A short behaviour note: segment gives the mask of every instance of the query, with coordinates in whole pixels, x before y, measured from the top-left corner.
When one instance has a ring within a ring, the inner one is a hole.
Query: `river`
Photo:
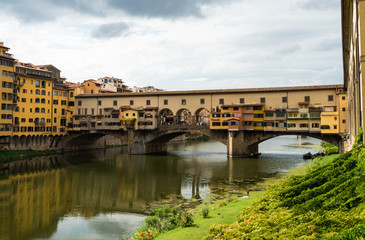
[[[118,239],[129,236],[137,226],[141,226],[146,215],[152,208],[160,203],[178,201],[187,202],[206,198],[210,194],[229,187],[244,191],[261,179],[300,166],[306,162],[301,156],[309,151],[316,152],[320,149],[308,148],[308,143],[318,145],[320,141],[312,138],[298,139],[294,136],[283,136],[260,143],[259,149],[262,155],[257,158],[227,158],[226,147],[219,142],[187,143],[170,143],[167,155],[146,155],[130,156],[125,153],[125,149],[121,148],[35,157],[31,159],[9,164],[9,172],[0,174],[0,239],[6,240],[21,239],[89,239]]]

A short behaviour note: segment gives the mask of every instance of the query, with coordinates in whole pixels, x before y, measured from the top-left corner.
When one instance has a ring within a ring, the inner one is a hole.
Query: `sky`
[[[18,61],[39,65],[52,64],[62,71],[61,75],[71,82],[81,82],[106,76],[121,78],[127,85],[140,87],[150,85],[167,90],[189,90],[272,87],[335,84],[343,84],[340,0],[186,0],[36,0],[0,0],[0,38]]]

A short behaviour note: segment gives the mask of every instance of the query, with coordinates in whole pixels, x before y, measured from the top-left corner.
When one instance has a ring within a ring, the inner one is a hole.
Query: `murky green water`
[[[129,234],[142,223],[146,213],[156,204],[171,199],[186,201],[190,199],[203,199],[220,186],[234,183],[232,187],[245,189],[261,178],[299,166],[305,162],[301,156],[312,149],[308,148],[287,147],[300,143],[295,136],[283,136],[260,144],[261,157],[251,159],[231,159],[226,157],[226,148],[223,144],[216,142],[185,144],[170,144],[168,155],[130,156],[123,154],[123,149],[112,149],[34,158],[20,163],[10,164],[10,174],[0,175],[0,239],[118,239]],[[300,141],[318,144],[318,140],[308,138]]]

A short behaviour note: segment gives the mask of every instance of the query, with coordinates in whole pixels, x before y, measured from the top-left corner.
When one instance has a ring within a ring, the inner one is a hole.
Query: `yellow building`
[[[16,84],[14,76],[14,68],[15,60],[10,53],[8,53],[9,48],[5,46],[1,41],[0,43],[0,79],[2,87],[1,88],[1,108],[0,131],[0,136],[11,136],[12,134],[13,111],[16,98]]]
[[[157,128],[157,118],[158,108],[156,107],[149,107],[143,108],[141,107],[137,108],[133,108],[128,105],[126,106],[121,106],[120,109],[119,117],[120,123],[120,129],[124,129],[125,130],[129,128],[133,128],[135,130],[153,130]]]
[[[95,80],[86,80],[80,85],[82,85],[84,94],[94,94],[101,93],[101,89],[102,85],[101,83]]]
[[[39,68],[29,63],[22,63],[18,62],[16,65],[17,97],[17,103],[14,112],[13,135],[16,136],[26,135],[24,136],[35,135],[48,135],[52,133],[52,96],[53,81],[51,78],[51,72]]]
[[[68,131],[73,129],[73,117],[75,106],[75,89],[67,85],[63,84],[55,84],[53,91],[53,100],[52,105],[53,107],[52,134],[64,135]]]

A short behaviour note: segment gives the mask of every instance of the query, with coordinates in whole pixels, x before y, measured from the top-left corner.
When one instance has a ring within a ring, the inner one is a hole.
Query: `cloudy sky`
[[[36,0],[0,0],[0,38],[19,61],[37,64],[53,64],[62,71],[62,75],[70,81],[75,82],[107,76],[122,78],[130,86],[145,86],[150,85],[168,90],[239,88],[331,84],[343,83],[341,45],[341,23],[340,0],[166,0]]]

